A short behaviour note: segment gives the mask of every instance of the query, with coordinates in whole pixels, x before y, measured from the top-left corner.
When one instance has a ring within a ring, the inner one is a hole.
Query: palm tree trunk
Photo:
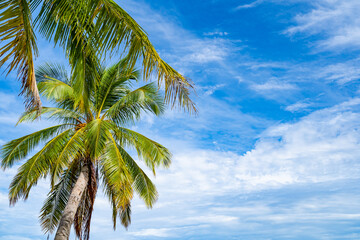
[[[84,191],[85,190],[88,183],[89,177],[89,166],[86,164],[84,164],[81,169],[81,170],[80,174],[70,195],[69,198],[68,202],[64,210],[55,236],[55,240],[67,240],[69,239],[71,227],[73,223],[74,219],[76,213]]]

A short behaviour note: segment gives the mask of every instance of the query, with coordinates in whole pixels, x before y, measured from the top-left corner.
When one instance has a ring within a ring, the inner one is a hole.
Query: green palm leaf
[[[137,60],[141,57],[143,68],[143,74],[145,79],[149,79],[152,73],[156,73],[159,83],[165,82],[166,100],[169,102],[175,103],[177,100],[180,105],[184,107],[189,111],[196,111],[195,105],[189,97],[189,91],[192,87],[192,84],[185,78],[160,58],[157,52],[149,40],[147,35],[144,31],[131,16],[112,0],[91,0],[96,7],[92,6],[88,9],[95,9],[93,16],[96,20],[94,34],[99,39],[101,39],[101,51],[110,50],[112,51],[117,50],[124,44],[127,53],[127,57],[130,64],[130,68],[134,67]]]
[[[152,169],[155,175],[155,167],[162,166],[169,167],[171,163],[171,154],[167,148],[156,142],[134,131],[125,128],[117,127],[113,127],[114,132],[117,139],[121,145],[136,148],[139,158],[144,160],[147,166]]]
[[[38,145],[43,141],[45,141],[65,129],[72,126],[68,124],[62,124],[56,126],[50,127],[39,131],[25,136],[11,141],[3,146],[2,145],[1,152],[1,167],[4,169],[11,167],[14,163],[24,158]]]
[[[109,118],[119,126],[130,123],[134,123],[141,118],[141,112],[149,112],[158,115],[162,114],[165,110],[164,102],[162,98],[158,95],[156,87],[153,83],[150,83],[133,91],[129,91],[109,108],[104,115]]]
[[[38,180],[47,176],[53,161],[54,161],[57,153],[62,146],[68,141],[71,136],[72,129],[70,129],[65,131],[49,141],[41,150],[28,160],[19,168],[17,173],[10,184],[9,191],[10,204],[15,204],[20,198],[27,199],[32,186],[36,185]]]
[[[43,107],[41,112],[40,113],[35,109],[30,110],[22,114],[17,124],[25,122],[30,122],[34,121],[40,117],[41,116],[45,116],[47,119],[66,123],[75,125],[75,124],[79,123],[84,120],[81,114],[71,110],[60,108],[47,107]]]

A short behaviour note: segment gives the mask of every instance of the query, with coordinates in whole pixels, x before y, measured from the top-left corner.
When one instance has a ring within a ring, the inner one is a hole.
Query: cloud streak
[[[307,36],[312,35],[316,35],[320,38],[317,42],[317,46],[318,50],[336,51],[360,49],[360,30],[359,26],[360,22],[358,15],[360,8],[360,2],[356,0],[343,1],[339,0],[320,0],[312,2],[313,7],[306,13],[297,15],[294,20],[296,25],[288,28],[285,33],[290,35],[301,34]]]

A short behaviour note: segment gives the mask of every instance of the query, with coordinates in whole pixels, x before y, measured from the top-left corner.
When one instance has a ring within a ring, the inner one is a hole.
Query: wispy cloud
[[[312,9],[304,14],[298,14],[295,18],[296,25],[289,28],[284,32],[290,35],[299,34],[312,35],[316,35],[320,38],[317,42],[317,48],[320,50],[328,50],[337,51],[347,49],[360,49],[360,27],[359,29],[360,20],[357,13],[360,11],[360,2],[356,0],[350,0],[346,1],[338,0],[319,0],[312,2]]]
[[[262,84],[254,84],[250,87],[254,90],[259,92],[268,91],[276,91],[289,90],[293,90],[297,88],[295,85],[288,83],[279,81],[271,80]]]
[[[138,231],[131,232],[130,234],[135,236],[148,237],[167,237],[171,236],[174,229],[170,228],[154,228],[152,229],[145,229]]]
[[[258,0],[254,1],[248,4],[245,4],[237,6],[235,9],[236,10],[251,8],[255,7],[259,5],[265,1],[263,0]]]
[[[203,94],[206,96],[212,95],[215,91],[224,87],[225,86],[227,85],[225,84],[219,84],[211,86],[200,87],[198,86],[197,88],[198,90],[201,89],[203,90]]]
[[[301,102],[297,102],[293,104],[286,106],[285,110],[287,111],[294,112],[304,111],[305,110],[313,104],[309,103],[306,102],[301,101],[299,101]]]
[[[351,82],[352,81],[360,79],[360,70],[358,66],[359,66],[360,61],[359,57],[354,59],[346,61],[342,61],[338,63],[330,64],[319,69],[317,73],[317,78],[321,78],[326,80],[335,81],[340,85]]]
[[[228,32],[220,31],[215,31],[213,32],[208,32],[204,33],[204,36],[226,36],[230,34]]]

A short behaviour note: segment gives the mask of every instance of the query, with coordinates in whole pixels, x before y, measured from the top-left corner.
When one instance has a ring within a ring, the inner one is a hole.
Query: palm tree
[[[28,107],[36,107],[41,110],[41,102],[36,83],[36,77],[34,71],[34,59],[38,53],[34,27],[48,40],[63,48],[71,65],[73,74],[79,74],[77,79],[79,82],[75,92],[81,95],[87,87],[86,77],[83,73],[86,65],[86,59],[95,53],[104,57],[115,54],[120,51],[126,54],[129,67],[134,67],[137,60],[142,59],[143,73],[144,79],[148,80],[153,72],[157,77],[158,83],[165,82],[165,100],[173,105],[177,103],[189,111],[196,111],[195,105],[189,97],[189,91],[192,87],[190,82],[160,58],[144,31],[131,16],[112,0],[1,0],[0,5],[0,42],[4,43],[0,50],[0,67],[6,63],[9,72],[17,70],[22,83],[22,92],[26,97]],[[39,12],[34,21],[32,19],[33,12]]]
[[[133,90],[130,89],[131,82],[139,78],[139,72],[135,71],[128,67],[126,59],[118,63],[107,69],[98,67],[90,85],[93,86],[90,96],[86,98],[75,94],[76,75],[69,77],[64,67],[46,64],[38,69],[37,73],[38,87],[41,94],[53,103],[56,107],[44,107],[39,116],[36,108],[30,109],[21,116],[19,123],[27,121],[33,121],[40,116],[60,122],[59,124],[33,133],[11,141],[4,145],[1,150],[1,168],[6,169],[28,156],[39,144],[44,143],[44,147],[27,160],[18,170],[9,187],[10,204],[14,204],[20,199],[27,199],[31,189],[42,178],[50,178],[51,189],[42,209],[40,217],[41,225],[45,233],[51,233],[58,227],[55,239],[68,239],[73,222],[78,238],[89,239],[91,215],[99,181],[103,183],[103,190],[112,205],[114,229],[118,215],[122,224],[126,227],[130,224],[131,202],[134,190],[143,199],[147,207],[151,208],[158,196],[154,184],[125,149],[135,149],[138,156],[155,174],[155,168],[160,166],[169,167],[171,160],[171,154],[164,146],[128,128],[138,120],[146,112],[158,115],[164,112],[164,103],[154,82]]]

